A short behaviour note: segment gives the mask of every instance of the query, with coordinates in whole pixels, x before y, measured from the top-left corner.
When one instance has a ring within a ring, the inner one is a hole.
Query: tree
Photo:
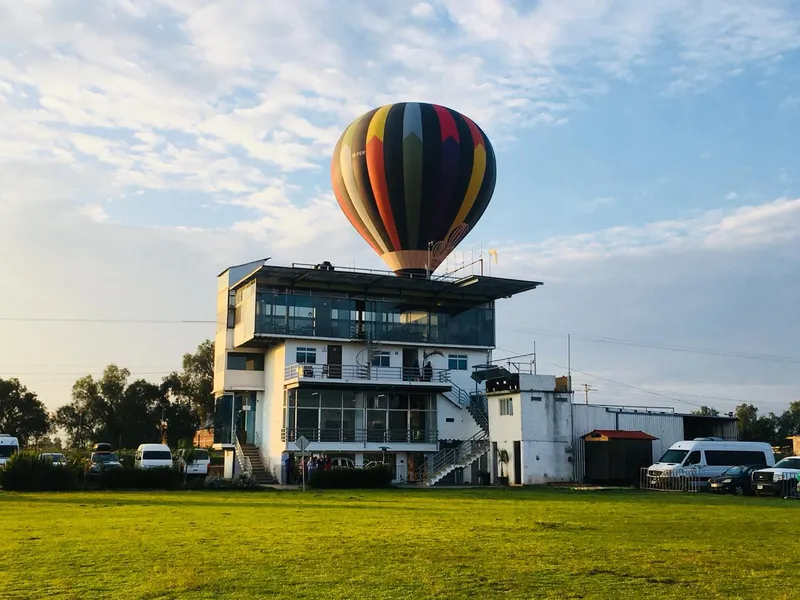
[[[188,404],[191,410],[195,412],[200,423],[205,425],[213,421],[214,411],[213,379],[214,373],[214,341],[207,339],[199,345],[194,353],[186,353],[183,357],[181,373],[173,372],[164,378],[162,386],[172,397]]]
[[[744,441],[758,441],[770,443],[774,445],[782,443],[779,438],[779,431],[780,418],[771,413],[767,416],[761,417],[758,416],[758,408],[752,404],[740,404],[735,411],[735,415],[739,421],[740,438]]]
[[[692,412],[693,415],[706,416],[718,416],[720,412],[716,409],[703,405],[700,409]]]
[[[21,445],[25,445],[29,442],[45,436],[52,431],[52,425],[50,417],[44,405],[38,398],[35,393],[30,391],[15,378],[5,380],[0,378],[0,432],[7,433],[19,439]]]
[[[106,441],[121,447],[134,447],[141,443],[158,442],[161,410],[168,402],[160,386],[140,379],[128,385],[130,371],[112,364],[106,368],[101,378],[96,381],[90,374],[77,380],[73,387],[72,402],[59,408],[56,413],[56,423],[67,431],[70,447],[84,447],[90,442]]]

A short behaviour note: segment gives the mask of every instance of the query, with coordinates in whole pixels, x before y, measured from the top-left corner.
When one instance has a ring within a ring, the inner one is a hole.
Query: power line
[[[718,356],[775,362],[780,362],[796,364],[800,364],[800,358],[766,354],[756,354],[690,346],[636,340],[606,336],[595,336],[584,334],[579,334],[499,324],[496,327],[501,328],[562,337],[569,335],[574,338],[592,342],[641,347],[679,352],[713,355]]]
[[[84,318],[59,318],[37,317],[0,317],[0,321],[5,322],[39,322],[62,323],[91,323],[114,324],[216,324],[217,322],[213,320],[198,320],[156,319],[124,319],[120,318],[116,319]]]

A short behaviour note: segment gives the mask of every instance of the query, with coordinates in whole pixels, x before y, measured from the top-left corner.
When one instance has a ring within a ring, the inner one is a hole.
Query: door
[[[416,381],[420,380],[420,366],[418,358],[418,350],[415,348],[405,348],[403,351],[403,380],[408,381]]]
[[[514,469],[514,479],[513,483],[518,485],[522,483],[522,466],[521,443],[520,441],[513,441]]]
[[[328,378],[335,379],[342,379],[342,345],[328,345],[327,352]]]

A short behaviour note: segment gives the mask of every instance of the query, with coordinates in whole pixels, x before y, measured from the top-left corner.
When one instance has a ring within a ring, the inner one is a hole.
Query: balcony
[[[449,369],[433,369],[431,379],[424,379],[419,368],[405,367],[382,367],[367,365],[344,365],[300,364],[295,363],[286,367],[284,378],[288,387],[315,385],[335,385],[384,387],[400,389],[416,389],[437,392],[449,391],[451,387]]]
[[[397,443],[418,444],[438,444],[438,430],[374,429],[326,429],[304,428],[283,428],[281,432],[281,441],[293,443],[302,435],[312,443],[335,444],[347,444],[351,443],[366,444],[393,444]]]

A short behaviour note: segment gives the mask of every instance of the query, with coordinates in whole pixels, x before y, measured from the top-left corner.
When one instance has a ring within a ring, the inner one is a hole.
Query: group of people
[[[300,474],[304,471],[306,472],[306,477],[310,478],[315,469],[331,470],[332,464],[332,458],[327,454],[322,455],[313,455],[307,458],[301,458],[299,464]]]

